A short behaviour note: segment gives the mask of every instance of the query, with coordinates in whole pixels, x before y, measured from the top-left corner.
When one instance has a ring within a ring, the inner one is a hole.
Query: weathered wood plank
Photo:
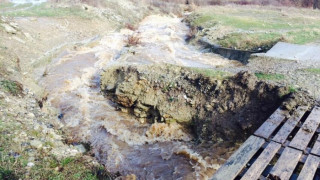
[[[277,177],[281,179],[282,180],[288,180],[292,174],[298,162],[302,155],[302,151],[301,151],[287,147],[286,147],[275,165],[272,169],[270,173],[273,177]]]
[[[288,112],[279,108],[264,122],[254,134],[257,136],[263,137],[267,139],[268,139],[275,130],[281,123],[289,114]]]
[[[313,136],[318,127],[320,123],[320,107],[315,107],[312,111],[311,113],[302,126],[299,130],[298,132],[290,143],[289,146],[302,150],[306,150],[305,149]]]
[[[316,172],[320,162],[320,158],[316,156],[310,155],[309,155],[306,162],[305,163],[302,170],[299,175],[298,179],[296,180],[312,180]]]
[[[246,164],[254,155],[260,148],[265,142],[266,141],[262,138],[254,136],[250,136],[242,145],[227,161],[215,174],[212,179],[213,180],[218,180],[233,179],[239,174]]]
[[[271,141],[261,154],[256,160],[253,164],[244,175],[241,179],[242,180],[249,180],[258,179],[264,170],[275,155],[281,147],[281,144]]]
[[[308,109],[308,107],[306,106],[301,106],[296,110],[294,115],[289,118],[272,140],[279,143],[283,144],[286,140],[289,135],[296,126],[303,116]]]
[[[312,154],[320,156],[320,135],[319,135],[311,151],[311,155]]]

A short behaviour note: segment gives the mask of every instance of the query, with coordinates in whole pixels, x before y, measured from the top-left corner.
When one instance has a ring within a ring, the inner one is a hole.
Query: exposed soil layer
[[[213,77],[206,77],[187,68],[180,67],[169,65],[154,65],[150,66],[133,66],[108,68],[102,75],[102,90],[112,97],[115,102],[119,104],[119,108],[127,112],[131,112],[143,122],[163,122],[168,123],[175,121],[193,129],[198,140],[217,142],[224,140],[243,140],[256,129],[283,103],[284,107],[290,110],[301,104],[312,103],[314,102],[304,94],[298,94],[294,95],[290,93],[288,88],[265,83],[257,80],[256,76],[248,72],[241,72],[231,77],[222,79]]]

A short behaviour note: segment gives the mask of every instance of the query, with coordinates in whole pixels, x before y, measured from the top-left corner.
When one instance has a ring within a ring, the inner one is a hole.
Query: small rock
[[[33,40],[32,36],[28,33],[24,32],[25,37],[29,40]]]
[[[33,167],[35,164],[32,162],[28,162],[27,166],[29,167]]]
[[[81,153],[85,153],[87,151],[85,147],[83,147],[85,146],[81,144],[79,145],[75,145],[74,147]]]
[[[43,146],[41,141],[37,140],[32,140],[30,143],[30,145],[34,148],[39,149],[43,148],[41,147]]]
[[[146,121],[146,119],[144,118],[139,118],[139,122],[142,124],[144,124]]]
[[[5,30],[7,33],[13,34],[16,34],[17,32],[18,31],[11,26],[7,24],[1,24],[2,28],[3,26]]]
[[[13,39],[23,44],[27,43],[26,42],[18,37],[14,36]]]
[[[36,116],[32,113],[28,113],[27,117],[28,116],[30,118],[34,118]]]

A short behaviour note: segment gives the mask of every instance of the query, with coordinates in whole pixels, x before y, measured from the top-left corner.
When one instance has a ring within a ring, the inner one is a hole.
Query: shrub
[[[4,80],[0,81],[0,87],[11,94],[17,96],[17,95],[21,95],[23,90],[23,85],[20,83],[15,81],[7,80]]]
[[[136,34],[129,35],[126,42],[127,42],[127,46],[130,47],[131,46],[135,46],[141,43],[141,39],[138,34],[134,33]]]
[[[129,23],[128,22],[125,26],[125,28],[130,29],[128,30],[136,31],[137,29],[137,27]]]

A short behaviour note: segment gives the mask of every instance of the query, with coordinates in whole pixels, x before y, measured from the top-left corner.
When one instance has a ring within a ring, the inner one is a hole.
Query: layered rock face
[[[203,140],[215,142],[223,140],[239,140],[244,138],[258,127],[281,105],[285,98],[288,99],[286,103],[286,107],[294,108],[299,104],[295,98],[287,98],[290,94],[288,88],[265,83],[257,80],[256,75],[246,72],[242,72],[232,76],[223,78],[216,76],[207,77],[188,68],[169,65],[144,65],[140,66],[135,66],[117,67],[109,68],[102,73],[101,86],[102,90],[116,102],[121,110],[134,114],[142,123],[147,122],[151,123],[158,122],[169,123],[174,121],[184,125],[189,129],[193,131],[198,140]]]

